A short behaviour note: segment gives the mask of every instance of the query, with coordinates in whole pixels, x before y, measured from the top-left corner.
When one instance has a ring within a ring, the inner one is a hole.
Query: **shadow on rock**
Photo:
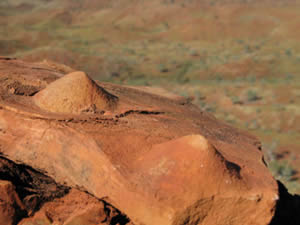
[[[270,224],[271,225],[293,225],[300,224],[300,196],[298,195],[294,195],[290,194],[284,185],[279,181],[277,181],[278,183],[280,197],[276,208],[275,215]]]

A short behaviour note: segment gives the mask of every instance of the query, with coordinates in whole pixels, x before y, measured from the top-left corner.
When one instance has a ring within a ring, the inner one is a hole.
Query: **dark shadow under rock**
[[[296,225],[300,224],[300,196],[298,195],[294,195],[290,194],[284,185],[279,181],[276,182],[278,182],[279,192],[279,200],[276,208],[275,215],[270,224],[271,225]]]
[[[19,197],[25,206],[29,216],[39,209],[45,202],[53,200],[55,198],[64,196],[69,190],[69,188],[58,184],[51,178],[39,172],[28,166],[20,164],[17,164],[10,160],[0,156],[0,180],[8,180],[16,187],[16,191]]]

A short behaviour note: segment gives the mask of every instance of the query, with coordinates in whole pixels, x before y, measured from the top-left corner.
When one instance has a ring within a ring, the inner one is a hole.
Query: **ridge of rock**
[[[117,104],[118,98],[108,92],[103,88],[98,85],[92,80],[83,72],[78,71],[70,73],[55,81],[50,84],[44,89],[38,92],[33,98],[35,104],[40,108],[46,111],[57,113],[62,113],[79,114],[83,112],[96,111],[110,110],[114,110]]]

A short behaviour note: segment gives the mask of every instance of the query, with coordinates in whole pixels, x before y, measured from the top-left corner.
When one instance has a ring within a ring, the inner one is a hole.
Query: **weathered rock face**
[[[0,178],[4,180],[0,180],[0,224],[3,225],[13,224],[32,225],[61,224],[69,223],[72,224],[118,224],[116,223],[125,224],[130,220],[117,209],[102,199],[96,198],[83,191],[57,184],[53,179],[39,172],[28,166],[17,164],[1,156],[0,159]]]
[[[121,220],[128,222],[127,218],[121,215],[119,211],[104,201],[100,201],[91,196],[84,192],[75,189],[71,189],[64,197],[55,199],[53,201],[45,203],[37,213],[32,217],[27,218],[22,220],[19,224],[21,225],[44,224],[54,224],[77,225],[90,225],[107,224],[111,224],[118,220],[119,224]]]
[[[24,215],[24,206],[20,200],[18,196],[12,183],[8,181],[0,180],[0,224],[11,224],[15,223],[18,219],[20,216],[21,218],[23,213]]]
[[[64,209],[68,208],[70,212],[64,219],[58,219],[60,214],[53,210],[57,197],[52,195],[48,198],[37,198],[40,207],[29,207],[32,211],[27,219],[20,222],[27,225],[33,221],[40,220],[47,224],[125,224],[129,223],[149,225],[157,224],[162,225],[226,225],[267,225],[272,221],[279,196],[277,184],[264,163],[259,141],[248,134],[222,123],[193,105],[179,99],[169,98],[144,92],[137,89],[104,83],[94,83],[82,71],[65,75],[56,71],[40,69],[36,75],[34,69],[26,69],[19,77],[15,71],[26,64],[17,60],[0,60],[0,67],[11,68],[6,70],[0,70],[0,92],[2,96],[0,104],[0,152],[3,157],[17,164],[26,165],[51,179],[52,187],[62,191],[68,188],[82,191],[70,193],[79,197],[83,190],[97,200],[95,204],[86,200],[88,207],[78,208],[64,200],[59,203]],[[10,86],[14,79],[18,79],[19,87],[31,86],[36,92],[26,95],[10,91]],[[114,205],[117,215],[108,221],[107,208],[99,203],[99,199],[107,204]],[[81,110],[92,106],[95,110]],[[39,196],[45,196],[46,191],[42,191]],[[31,185],[35,190],[39,187]]]

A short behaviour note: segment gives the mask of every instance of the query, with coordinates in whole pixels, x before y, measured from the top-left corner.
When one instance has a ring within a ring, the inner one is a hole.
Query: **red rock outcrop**
[[[0,67],[7,68],[0,71],[0,91],[1,95],[0,110],[0,153],[5,159],[20,165],[25,165],[37,173],[44,174],[31,187],[37,191],[46,179],[53,189],[43,184],[33,206],[26,202],[30,218],[21,221],[22,225],[35,220],[43,220],[47,224],[96,224],[108,218],[105,207],[98,200],[113,206],[117,213],[113,222],[105,222],[109,224],[125,224],[129,223],[149,225],[213,225],[266,225],[270,223],[274,215],[279,196],[278,186],[265,165],[259,142],[255,137],[229,126],[181,99],[163,97],[136,89],[107,83],[96,83],[81,72],[72,73],[64,76],[61,72],[50,70],[39,64],[40,69],[36,72],[34,64],[29,65],[17,60],[0,60]],[[93,197],[97,203],[84,200],[88,206],[82,209],[66,203],[70,200],[54,200],[60,197],[67,198],[66,189],[76,190],[68,195],[81,196],[83,191]],[[29,86],[36,91],[31,93],[10,91],[14,79],[19,82],[17,87],[21,89]],[[59,213],[54,209],[62,206],[70,211],[67,219],[59,220]],[[52,190],[61,190],[62,196],[54,196]],[[17,73],[22,67],[26,67],[21,75]],[[24,201],[29,196],[24,194],[20,200]],[[93,110],[82,110],[93,106]],[[67,106],[63,104],[64,99],[68,102]]]

